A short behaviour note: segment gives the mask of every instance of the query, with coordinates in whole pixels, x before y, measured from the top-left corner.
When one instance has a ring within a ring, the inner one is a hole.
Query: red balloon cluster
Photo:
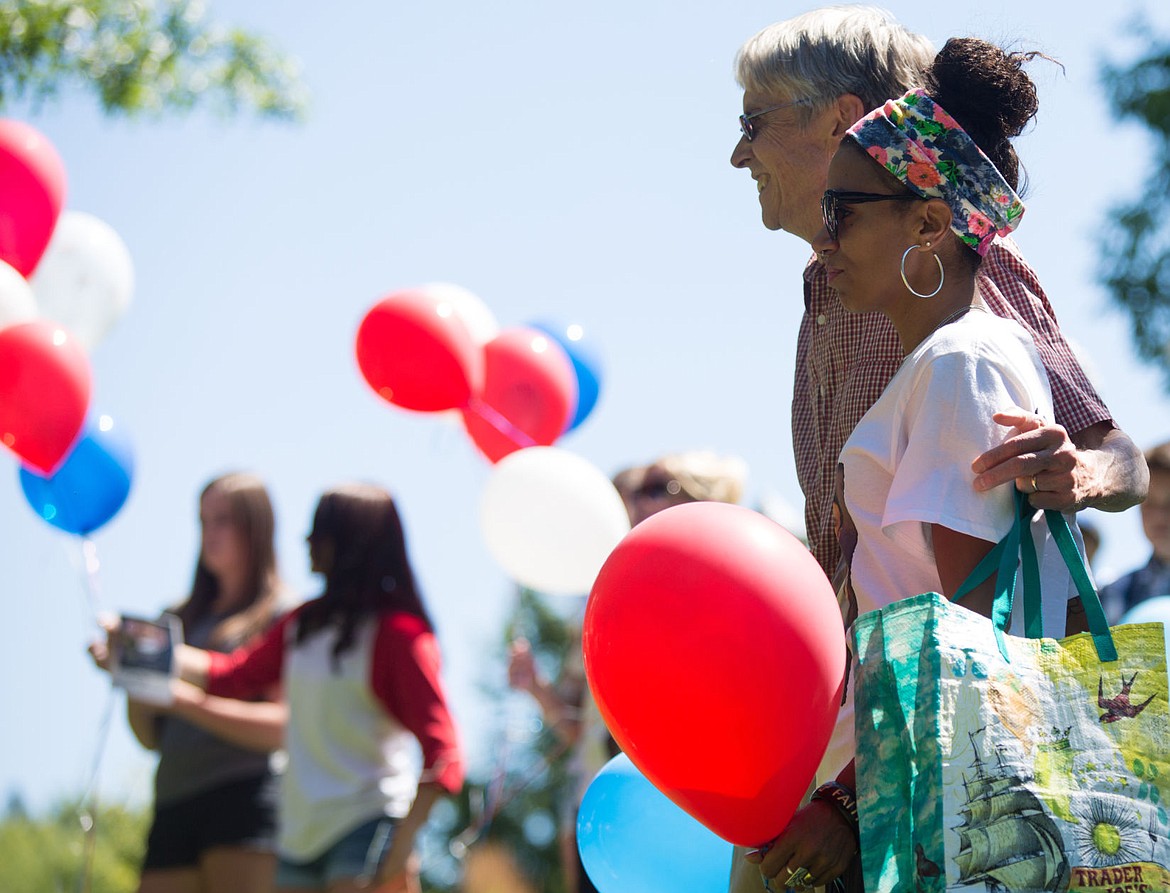
[[[8,325],[0,330],[0,441],[35,471],[49,475],[65,459],[82,430],[89,404],[92,376],[85,351],[63,328],[45,320]],[[62,206],[65,187],[64,165],[55,149],[45,136],[23,122],[0,118],[0,259],[27,278],[36,268],[49,243]]]
[[[62,207],[65,189],[65,172],[63,163],[56,150],[44,135],[25,123],[13,120],[0,120],[0,183],[4,184],[0,197],[0,257],[27,278],[32,274],[46,249]]]
[[[837,716],[846,665],[844,627],[831,585],[805,546],[777,523],[744,507],[706,501],[668,508],[635,526],[610,555],[596,579],[587,604],[583,633],[584,664],[589,684],[605,722],[625,754],[660,791],[718,835],[741,846],[760,846],[782,831],[800,803],[826,747]]]
[[[358,328],[355,347],[359,370],[376,395],[401,408],[425,412],[460,410],[467,433],[481,452],[493,463],[517,450],[534,445],[552,445],[566,430],[577,408],[577,379],[570,357],[556,340],[539,330],[522,327],[501,330],[484,342],[477,342],[446,287],[422,287],[396,291],[375,304],[366,314]]]

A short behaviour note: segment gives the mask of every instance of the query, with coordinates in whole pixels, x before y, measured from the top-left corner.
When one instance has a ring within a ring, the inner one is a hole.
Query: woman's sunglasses
[[[681,486],[675,479],[662,479],[643,482],[632,494],[635,499],[662,499],[677,496],[682,490]]]
[[[862,192],[840,191],[830,189],[825,191],[822,197],[821,206],[824,226],[831,240],[837,241],[842,206],[872,202],[889,201],[921,200],[920,196],[910,193],[886,194],[879,194]]]

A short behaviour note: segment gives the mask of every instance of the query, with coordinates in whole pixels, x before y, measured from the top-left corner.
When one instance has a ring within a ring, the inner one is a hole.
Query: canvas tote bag
[[[1161,623],[1109,627],[1063,515],[1044,513],[1085,605],[1091,631],[1059,640],[1039,638],[1039,576],[1029,525],[1033,512],[1019,493],[1013,531],[992,550],[959,591],[965,593],[995,572],[997,579],[994,619],[989,620],[935,593],[919,594],[858,618],[855,625],[857,769],[862,867],[868,893],[924,893],[928,891],[1087,891],[1115,893],[1170,891],[1170,739],[1165,642]],[[1007,635],[1021,554],[1027,638]]]

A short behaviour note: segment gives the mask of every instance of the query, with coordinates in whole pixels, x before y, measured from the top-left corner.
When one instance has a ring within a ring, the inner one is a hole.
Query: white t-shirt
[[[356,628],[353,646],[341,656],[335,670],[332,653],[338,630],[330,626],[296,642],[296,624],[288,624],[283,679],[286,698],[292,706],[286,740],[290,760],[281,789],[278,853],[294,862],[307,862],[319,856],[349,830],[383,815],[400,818],[406,815],[415,796],[419,772],[416,740],[395,717],[387,712],[370,686],[370,671],[379,624],[367,621]]]
[[[834,578],[845,623],[850,627],[857,616],[919,593],[942,591],[932,548],[932,523],[994,543],[1006,536],[1014,520],[1013,484],[1006,484],[986,493],[974,490],[971,464],[976,457],[1002,442],[1012,432],[992,421],[993,414],[1014,405],[1051,419],[1053,414],[1047,377],[1028,333],[1018,324],[977,309],[932,333],[910,353],[880,397],[862,418],[843,447],[837,471],[837,504],[843,564]],[[1041,514],[1032,528],[1041,562],[1045,636],[1061,636],[1064,632],[1066,602],[1076,591]],[[818,776],[821,781],[834,778],[855,755],[852,677]],[[1017,600],[1012,629],[1021,631],[1021,600]]]

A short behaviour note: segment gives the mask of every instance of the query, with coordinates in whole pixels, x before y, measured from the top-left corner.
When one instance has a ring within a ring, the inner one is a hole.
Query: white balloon
[[[6,262],[0,260],[0,328],[32,320],[37,317],[37,306],[31,287],[22,275]]]
[[[499,325],[493,313],[483,300],[466,288],[452,283],[438,282],[423,285],[419,289],[451,304],[455,312],[463,321],[476,344],[483,345],[495,338],[499,331]]]
[[[587,594],[607,556],[629,530],[629,518],[619,495],[609,479],[587,460],[558,447],[536,446],[516,451],[496,463],[482,495],[480,516],[483,533],[490,553],[514,581],[539,592],[558,595]]]
[[[58,323],[71,332],[85,348],[92,348],[105,336],[109,329],[125,312],[130,304],[134,283],[133,267],[129,251],[115,230],[103,221],[87,213],[66,210],[59,218],[45,253],[30,280],[41,316]]]

